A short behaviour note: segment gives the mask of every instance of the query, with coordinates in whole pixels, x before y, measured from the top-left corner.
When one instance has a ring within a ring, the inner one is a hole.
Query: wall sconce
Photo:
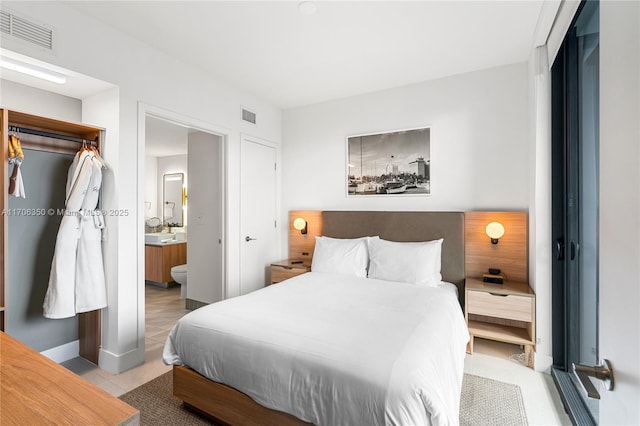
[[[490,237],[492,244],[498,244],[500,238],[504,235],[505,231],[504,227],[501,223],[497,222],[492,222],[487,225],[485,230],[486,234]]]
[[[307,222],[302,218],[297,218],[293,221],[293,225],[294,229],[298,230],[303,234],[307,234]]]

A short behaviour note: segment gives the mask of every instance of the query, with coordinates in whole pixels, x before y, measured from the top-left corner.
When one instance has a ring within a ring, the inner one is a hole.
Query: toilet
[[[181,285],[180,297],[183,299],[186,298],[187,272],[187,263],[182,265],[178,265],[171,268],[171,276],[175,282]]]

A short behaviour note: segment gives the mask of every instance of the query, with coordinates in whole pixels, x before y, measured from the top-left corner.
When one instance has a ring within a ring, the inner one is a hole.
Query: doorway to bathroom
[[[224,257],[225,167],[225,136],[171,113],[159,112],[149,106],[144,115],[144,151],[140,153],[145,167],[140,177],[144,219],[144,248],[139,265],[144,278],[140,296],[144,297],[145,353],[161,352],[168,333],[177,320],[192,309],[225,298]]]
[[[187,233],[188,225],[186,196],[188,185],[188,142],[190,129],[152,116],[146,116],[145,123],[144,219],[145,223],[145,285],[155,286],[168,290],[179,287],[179,297],[186,298],[186,276],[187,252]]]

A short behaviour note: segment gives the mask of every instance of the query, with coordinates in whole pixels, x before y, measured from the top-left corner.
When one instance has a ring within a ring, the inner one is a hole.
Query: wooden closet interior
[[[9,328],[7,312],[11,310],[11,306],[7,306],[9,292],[8,271],[9,248],[8,243],[10,230],[9,223],[10,215],[6,213],[9,208],[9,199],[8,190],[9,184],[8,139],[11,132],[16,131],[19,135],[21,143],[23,149],[35,150],[73,155],[81,148],[83,143],[90,143],[100,151],[102,129],[84,125],[60,121],[5,109],[0,109],[1,119],[0,129],[2,140],[3,169],[0,178],[3,190],[0,198],[2,211],[2,225],[0,231],[2,242],[0,249],[0,330],[5,331]],[[78,327],[79,355],[97,365],[101,338],[101,309],[89,312],[78,314]]]

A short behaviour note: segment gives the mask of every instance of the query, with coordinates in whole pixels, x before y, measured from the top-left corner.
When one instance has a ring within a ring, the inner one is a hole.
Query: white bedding
[[[212,380],[227,384],[248,395],[263,406],[290,413],[299,418],[318,425],[458,425],[459,408],[465,351],[469,337],[455,292],[449,286],[445,289],[326,273],[311,272],[245,295],[203,307],[184,316],[171,331],[164,348],[164,363],[176,365],[186,365]]]

